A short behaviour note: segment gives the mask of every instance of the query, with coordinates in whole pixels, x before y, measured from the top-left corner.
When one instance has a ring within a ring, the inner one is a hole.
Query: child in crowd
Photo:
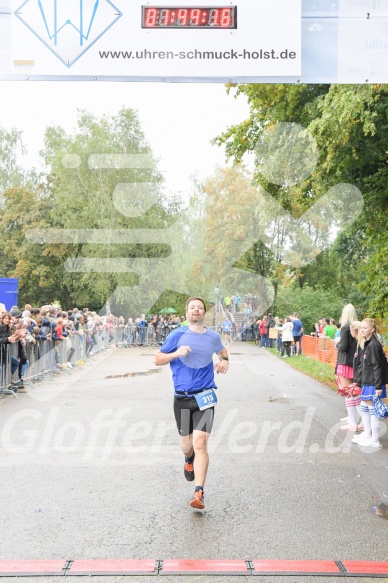
[[[345,431],[352,431],[356,432],[364,429],[363,424],[359,424],[357,420],[357,410],[361,418],[361,399],[360,395],[350,397],[345,397],[345,403],[348,414],[348,422],[340,428]],[[352,371],[352,376],[354,376],[358,360],[358,353],[361,351],[363,343],[360,333],[361,322],[356,320],[356,321],[350,323],[350,334],[356,343],[356,350],[353,356],[353,366],[349,367]],[[341,370],[344,374],[344,368],[337,364],[337,369]]]
[[[350,323],[357,321],[357,314],[353,304],[346,304],[343,309],[340,320],[341,325],[339,338],[334,341],[338,350],[337,355],[337,361],[335,371],[341,387],[347,387],[353,382],[354,374],[353,366],[355,353],[357,348],[357,341],[355,335],[351,334]],[[352,404],[349,409],[345,400],[347,408],[349,422],[347,426],[343,426],[343,430],[357,431],[356,411]]]
[[[58,318],[56,322],[56,325],[54,329],[55,333],[55,335],[54,339],[58,341],[60,340],[61,342],[64,338],[63,334],[64,328],[64,322],[63,318]]]
[[[360,331],[364,344],[359,354],[357,366],[357,384],[362,387],[361,400],[361,414],[364,426],[364,433],[353,437],[352,442],[357,443],[362,446],[377,450],[381,448],[381,444],[379,440],[380,420],[376,417],[373,405],[373,398],[375,395],[381,398],[386,398],[386,388],[385,383],[388,382],[388,363],[381,344],[376,336],[377,329],[375,320],[367,318],[362,321]]]

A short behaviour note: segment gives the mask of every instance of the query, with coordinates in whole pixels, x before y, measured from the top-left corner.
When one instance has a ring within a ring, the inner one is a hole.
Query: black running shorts
[[[214,418],[214,407],[212,407],[202,411],[199,410],[196,400],[192,397],[180,397],[174,396],[174,413],[177,425],[178,431],[181,436],[187,436],[192,434],[193,430],[203,431],[210,434],[212,429]]]

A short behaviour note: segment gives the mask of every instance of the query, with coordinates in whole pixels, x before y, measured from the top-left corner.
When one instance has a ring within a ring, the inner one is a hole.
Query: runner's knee
[[[207,453],[207,444],[208,434],[205,432],[200,432],[194,437],[193,442],[194,451],[199,454],[203,453]]]
[[[180,439],[181,448],[183,452],[188,453],[192,447],[193,446],[192,433],[191,435],[185,436],[181,436]]]

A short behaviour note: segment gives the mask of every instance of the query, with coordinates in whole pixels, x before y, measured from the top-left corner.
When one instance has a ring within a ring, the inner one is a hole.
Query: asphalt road
[[[6,397],[0,400],[1,524],[0,559],[64,559],[123,558],[160,559],[174,558],[207,559],[295,559],[388,561],[388,521],[371,514],[374,496],[388,494],[388,433],[381,438],[383,449],[373,453],[362,451],[339,428],[346,412],[342,398],[325,386],[293,370],[284,361],[252,345],[237,342],[230,345],[230,372],[217,376],[218,396],[214,430],[210,443],[210,467],[205,490],[206,511],[195,511],[188,506],[194,487],[183,478],[183,457],[180,453],[172,408],[172,384],[169,366],[158,368],[153,363],[154,348],[114,349],[96,357],[83,371],[73,370],[71,376],[63,373],[16,398]],[[253,581],[294,581],[335,582],[339,578],[262,576]],[[190,575],[185,577],[163,577],[163,581],[206,582],[220,581],[220,577]],[[155,577],[94,577],[92,582],[155,581]],[[34,578],[23,578],[24,583],[58,581],[56,577]],[[253,578],[227,576],[226,580],[240,582]],[[72,581],[85,581],[86,577],[73,577]],[[0,581],[15,581],[7,576]],[[364,580],[346,577],[347,581]]]

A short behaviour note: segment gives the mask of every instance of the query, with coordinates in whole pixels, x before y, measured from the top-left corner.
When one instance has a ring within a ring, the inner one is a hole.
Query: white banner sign
[[[196,1],[159,0],[154,4],[144,0],[12,0],[12,73],[45,76],[66,76],[163,77],[224,77],[297,76],[301,74],[301,0],[233,0],[229,4],[218,0],[211,2]]]
[[[338,48],[340,56],[338,67],[338,72],[339,76],[344,83],[352,83],[356,76],[364,82],[371,82],[382,79],[388,80],[388,18],[382,19],[375,19],[367,21],[355,18],[352,22],[346,21],[342,22],[339,28],[338,41]]]

